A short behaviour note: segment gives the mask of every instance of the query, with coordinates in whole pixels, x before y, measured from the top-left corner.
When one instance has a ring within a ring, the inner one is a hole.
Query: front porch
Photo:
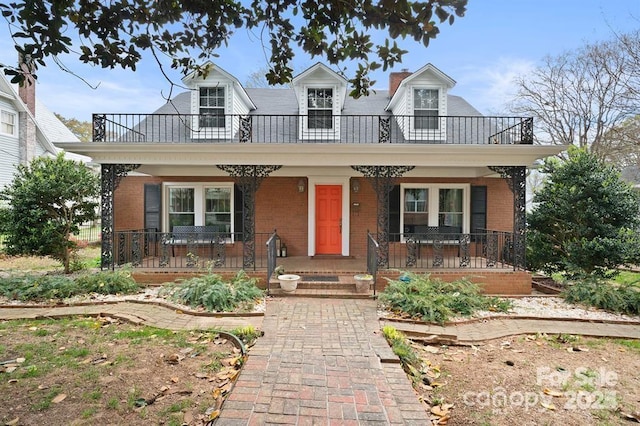
[[[169,244],[172,234],[146,230],[116,231],[113,267],[131,265],[139,281],[158,283],[194,274],[210,272],[231,276],[241,269],[260,280],[260,285],[271,294],[278,294],[279,287],[273,270],[280,265],[286,272],[303,276],[299,295],[334,296],[353,294],[353,275],[367,272],[375,277],[375,283],[366,297],[374,296],[386,286],[387,278],[396,280],[403,270],[420,274],[428,273],[446,281],[468,278],[477,283],[483,284],[485,292],[495,294],[529,294],[531,290],[531,274],[509,262],[514,258],[513,246],[510,233],[492,231],[476,234],[458,236],[460,243],[455,245],[446,245],[444,240],[416,243],[411,237],[392,233],[386,250],[381,249],[373,235],[369,233],[370,249],[366,256],[282,256],[276,245],[278,238],[276,232],[270,234],[256,233],[252,241],[244,242],[242,234],[222,235],[215,236],[209,241],[195,241],[195,235],[184,243],[176,246]]]

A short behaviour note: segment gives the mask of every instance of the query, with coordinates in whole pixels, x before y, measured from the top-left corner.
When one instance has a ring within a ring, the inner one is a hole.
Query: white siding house
[[[79,142],[78,138],[43,104],[35,99],[35,87],[25,92],[34,99],[22,99],[18,93],[1,72],[0,75],[0,159],[0,188],[4,187],[12,181],[18,164],[26,164],[36,157],[47,155],[53,156],[62,150],[55,147],[52,143],[65,142]],[[32,112],[28,105],[34,105]],[[78,155],[73,159],[80,160]]]

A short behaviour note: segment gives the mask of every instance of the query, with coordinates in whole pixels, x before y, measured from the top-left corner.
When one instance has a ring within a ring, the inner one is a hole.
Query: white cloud
[[[490,63],[485,63],[473,68],[466,67],[456,71],[458,83],[454,90],[483,113],[505,113],[508,102],[512,100],[518,90],[515,82],[518,77],[530,74],[535,67],[535,63],[526,59],[501,57]]]

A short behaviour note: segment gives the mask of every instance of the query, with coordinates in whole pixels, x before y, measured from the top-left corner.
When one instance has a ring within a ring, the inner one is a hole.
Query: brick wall
[[[287,256],[307,256],[307,240],[308,185],[305,178],[305,191],[301,193],[298,190],[299,177],[273,177],[263,181],[256,195],[256,232],[271,232],[275,229],[287,248]]]
[[[303,256],[307,254],[308,237],[307,239],[308,184],[305,178],[305,191],[301,194],[297,188],[300,177],[272,177],[263,181],[256,195],[256,233],[268,233],[276,229],[286,245],[290,256]],[[144,227],[144,183],[160,183],[164,180],[174,182],[203,182],[210,181],[225,182],[233,180],[227,177],[166,177],[128,176],[122,179],[115,193],[115,230],[138,229]],[[400,180],[405,183],[470,183],[474,185],[486,185],[488,201],[487,228],[496,230],[513,231],[513,196],[504,180],[495,178],[461,179],[440,178],[426,179],[411,178]],[[355,192],[350,188],[346,189],[350,194],[350,243],[352,256],[361,257],[366,256],[366,231],[377,232],[377,197],[371,184],[364,178],[351,178],[359,181],[359,192]]]
[[[531,294],[532,282],[531,273],[524,271],[517,271],[507,270],[503,271],[493,270],[475,270],[472,272],[460,270],[458,271],[429,271],[430,276],[444,281],[449,282],[464,278],[466,278],[475,283],[481,285],[484,294],[489,294],[520,295]],[[388,283],[387,278],[392,279],[397,279],[400,274],[398,271],[379,271],[376,282],[377,291],[382,291]]]

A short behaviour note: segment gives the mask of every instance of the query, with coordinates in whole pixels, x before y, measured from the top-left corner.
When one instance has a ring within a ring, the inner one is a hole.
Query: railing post
[[[106,114],[93,114],[93,141],[97,142],[101,142],[105,141],[106,133]]]
[[[276,229],[274,229],[273,234],[269,238],[266,243],[267,249],[267,274],[266,285],[267,295],[270,295],[270,282],[271,276],[275,270],[276,266],[277,249],[276,245],[276,241],[278,238]]]

